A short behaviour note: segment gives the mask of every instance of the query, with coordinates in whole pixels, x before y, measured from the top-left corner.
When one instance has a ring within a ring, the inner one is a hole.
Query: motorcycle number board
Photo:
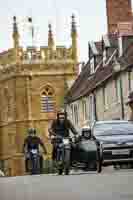
[[[122,150],[114,150],[112,151],[112,155],[129,155],[130,153],[130,151],[128,150],[123,149],[125,150],[120,149]]]
[[[31,151],[34,155],[35,153],[36,155],[37,151],[36,149],[32,149]]]

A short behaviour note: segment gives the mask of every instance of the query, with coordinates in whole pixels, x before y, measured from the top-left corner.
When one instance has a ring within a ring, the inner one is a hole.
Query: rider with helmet
[[[91,130],[90,126],[84,126],[82,129],[82,137],[81,135],[82,138],[87,140],[91,139]]]
[[[50,137],[54,135],[57,136],[55,135],[59,135],[65,137],[69,137],[70,133],[70,129],[71,131],[74,135],[77,135],[78,134],[76,130],[72,124],[70,120],[69,121],[67,117],[67,113],[68,112],[64,111],[64,109],[62,109],[58,111],[57,114],[57,118],[54,120],[53,121],[50,128],[49,129],[49,133]],[[54,161],[56,157],[56,147],[53,142],[53,150],[52,157]]]
[[[25,164],[26,172],[30,171],[29,170],[28,167],[28,163],[30,156],[30,152],[32,149],[36,149],[39,150],[39,144],[43,149],[44,153],[47,154],[47,150],[46,150],[45,146],[41,140],[36,134],[36,129],[32,128],[28,129],[28,135],[25,140],[23,146],[23,153],[26,152],[26,157]],[[40,158],[40,167],[42,171],[43,165],[43,159],[41,155]]]

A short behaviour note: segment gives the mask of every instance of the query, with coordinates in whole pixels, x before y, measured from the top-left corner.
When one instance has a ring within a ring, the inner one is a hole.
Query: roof
[[[84,96],[84,97],[89,95],[90,94],[98,87],[102,84],[103,84],[113,76],[114,72],[113,68],[114,56],[117,54],[118,50],[117,46],[118,44],[118,40],[116,40],[116,35],[111,35],[110,39],[110,43],[113,45],[112,48],[114,50],[110,50],[110,58],[109,56],[110,62],[105,66],[103,66],[102,61],[101,59],[100,61],[97,66],[98,66],[97,69],[94,74],[90,75],[90,67],[89,62],[86,64],[83,70],[80,75],[75,82],[72,87],[68,92],[67,96],[66,97],[67,103],[70,103],[75,101],[79,99]],[[126,70],[129,66],[132,67],[133,67],[133,46],[133,42],[128,45],[122,57],[118,58],[118,60],[121,66],[122,71]],[[96,45],[97,47],[101,48],[101,42],[97,42]],[[113,53],[116,52],[116,54]]]

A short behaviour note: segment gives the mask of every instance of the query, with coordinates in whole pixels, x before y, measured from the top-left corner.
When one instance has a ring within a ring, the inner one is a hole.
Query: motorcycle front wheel
[[[70,151],[71,150],[67,149],[65,151],[64,159],[64,163],[65,175],[69,175],[70,171]]]

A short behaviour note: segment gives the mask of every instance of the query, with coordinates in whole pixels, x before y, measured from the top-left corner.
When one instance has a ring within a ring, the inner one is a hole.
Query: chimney
[[[106,0],[106,4],[107,18],[108,30],[108,34],[112,34],[115,33],[118,27],[118,24],[121,23],[125,22],[129,22],[133,21],[132,8],[131,4],[131,0]]]

